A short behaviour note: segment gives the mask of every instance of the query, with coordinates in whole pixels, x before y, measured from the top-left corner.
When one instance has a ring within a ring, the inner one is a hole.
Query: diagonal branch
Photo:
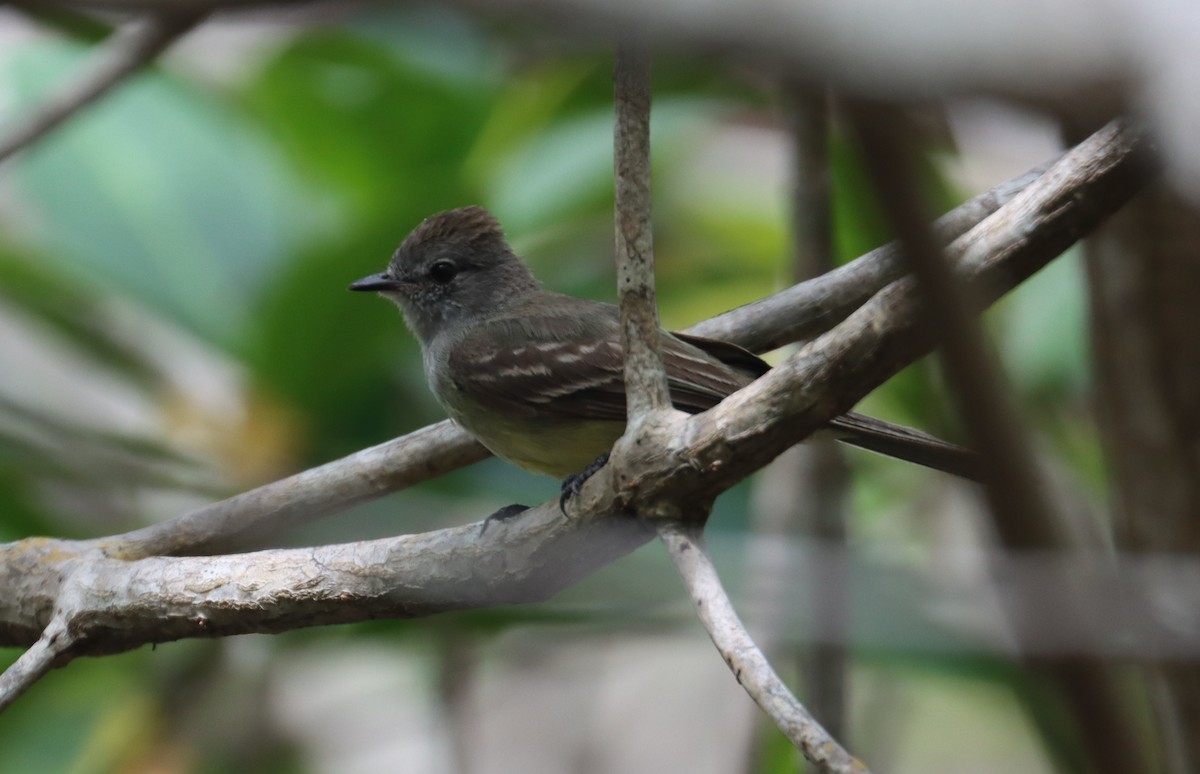
[[[902,248],[903,255],[926,301],[922,306],[927,326],[945,332],[939,348],[947,379],[973,444],[982,456],[984,492],[998,521],[1019,527],[1022,538],[1012,543],[1015,548],[1060,545],[1063,541],[1053,534],[1057,525],[1026,438],[1011,400],[1002,387],[1004,379],[973,311],[976,305],[957,281],[924,217],[917,173],[913,163],[914,144],[908,135],[905,115],[887,107],[861,102],[851,107],[849,115],[881,203]]]
[[[875,249],[844,265],[767,297],[701,322],[685,331],[694,335],[731,342],[760,353],[778,348],[793,342],[811,338],[832,328],[888,284],[904,276],[905,270],[897,243],[892,242]],[[1044,174],[1054,163],[1047,163],[1001,184],[957,207],[936,220],[934,228],[938,240],[948,244],[997,211]]]
[[[13,125],[0,140],[0,163],[47,135],[69,118],[117,86],[125,79],[151,61],[204,18],[205,12],[187,10],[155,15],[116,32],[103,43],[88,66],[58,92],[50,96],[31,114]]]
[[[171,520],[101,541],[101,546],[115,558],[134,559],[157,555],[182,555],[223,552],[233,546],[244,546],[267,536],[285,533],[322,517],[436,477],[486,458],[490,452],[448,419],[340,459],[200,508]]]
[[[749,474],[780,453],[797,437],[804,437],[830,417],[846,412],[869,391],[935,347],[941,332],[921,324],[918,295],[911,277],[892,283],[834,329],[804,346],[788,359],[711,410],[688,419],[687,452],[694,470],[729,473],[728,465]],[[1127,201],[1152,176],[1144,137],[1115,121],[1084,141],[1043,176],[996,213],[953,242],[945,252],[955,265],[955,274],[983,308],[1033,274]],[[1091,196],[1076,197],[1084,179],[1096,184]],[[702,477],[693,484],[702,488],[706,485]],[[826,389],[835,382],[839,390]]]
[[[56,617],[46,628],[37,641],[0,675],[0,712],[2,712],[51,669],[68,652],[74,641],[63,621]]]
[[[788,689],[755,643],[737,615],[705,550],[700,530],[664,522],[658,532],[684,582],[697,610],[697,614],[718,650],[739,683],[796,747],[822,772],[833,774],[865,774],[868,770],[866,766],[843,749],[805,709]]]

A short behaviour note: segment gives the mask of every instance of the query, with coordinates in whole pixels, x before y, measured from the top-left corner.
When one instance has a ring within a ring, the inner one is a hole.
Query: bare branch
[[[322,517],[436,477],[486,458],[490,452],[448,419],[346,457],[198,509],[180,517],[102,541],[101,545],[112,556],[131,560],[156,555],[184,555],[217,552],[270,535],[283,533]]]
[[[0,677],[0,714],[43,676],[60,661],[73,643],[73,639],[60,619],[54,618],[38,640],[25,651]]]
[[[614,76],[615,86],[614,156],[617,277],[621,311],[622,344],[625,355],[625,379],[630,427],[636,434],[638,423],[650,413],[668,408],[671,404],[658,336],[659,325],[656,305],[651,212],[650,126],[651,80],[649,55],[631,44],[618,47]]]
[[[858,102],[849,112],[882,207],[902,246],[902,253],[926,301],[921,311],[931,329],[943,331],[939,350],[953,397],[984,463],[981,470],[986,494],[1000,529],[1009,531],[1011,547],[1050,547],[1064,543],[1056,531],[1058,525],[1033,460],[1031,449],[990,347],[973,312],[977,306],[956,279],[927,223],[914,160],[915,147],[907,133],[907,117],[893,108]]]
[[[495,525],[481,538],[478,524],[386,539],[302,549],[279,549],[227,556],[151,557],[131,561],[108,556],[95,545],[38,539],[0,545],[0,568],[25,568],[2,577],[5,599],[0,604],[0,643],[13,644],[23,640],[56,609],[72,633],[71,655],[115,653],[148,643],[255,632],[272,633],[303,627],[376,619],[418,617],[451,610],[540,601],[646,542],[654,533],[637,520],[584,514],[565,519],[554,503],[526,511],[520,519]]]
[[[865,765],[845,751],[805,709],[786,687],[741,623],[705,551],[701,530],[665,522],[658,527],[659,534],[683,580],[694,603],[699,617],[713,642],[739,683],[793,743],[820,771],[835,774],[859,774],[869,771]]]
[[[0,137],[0,163],[49,133],[69,118],[114,88],[129,76],[151,61],[204,18],[205,12],[188,10],[165,13],[153,16],[119,30],[103,43],[88,66],[56,94],[50,96],[31,114],[11,127],[4,137]]]
[[[748,474],[830,418],[848,410],[869,391],[933,347],[940,333],[918,324],[918,298],[911,278],[892,283],[830,332],[814,340],[766,374],[709,411],[689,418],[684,447],[692,470],[729,473],[729,466]],[[1114,122],[1072,150],[1047,173],[1001,209],[946,248],[960,280],[966,283],[979,303],[988,304],[1042,267],[1133,195],[1151,174],[1144,157],[1145,140]],[[1077,197],[1080,184],[1091,189],[1091,196]],[[706,486],[702,476],[692,483],[701,490]]]

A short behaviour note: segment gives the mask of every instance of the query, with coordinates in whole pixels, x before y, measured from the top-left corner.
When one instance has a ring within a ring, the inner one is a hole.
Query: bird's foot
[[[562,482],[560,501],[560,510],[565,517],[567,515],[566,506],[570,499],[579,494],[585,482],[608,462],[610,454],[606,452],[599,456],[580,472],[569,476]]]
[[[508,520],[528,510],[530,506],[519,504],[511,504],[496,511],[485,518],[479,532],[480,537],[484,534],[488,526],[494,521],[499,522]]]

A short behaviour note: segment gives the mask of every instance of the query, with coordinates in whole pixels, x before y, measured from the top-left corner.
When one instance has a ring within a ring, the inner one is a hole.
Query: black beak
[[[377,273],[363,278],[350,284],[348,288],[351,291],[377,291],[394,290],[402,287],[404,283],[388,276],[384,273]]]

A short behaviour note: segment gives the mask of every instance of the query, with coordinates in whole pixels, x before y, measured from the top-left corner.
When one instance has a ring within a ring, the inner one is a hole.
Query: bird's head
[[[503,308],[540,287],[530,270],[509,246],[499,222],[483,207],[470,206],[437,213],[427,218],[409,233],[394,253],[386,270],[351,283],[349,290],[375,291],[395,302],[403,313],[407,324],[424,346],[438,334]]]

